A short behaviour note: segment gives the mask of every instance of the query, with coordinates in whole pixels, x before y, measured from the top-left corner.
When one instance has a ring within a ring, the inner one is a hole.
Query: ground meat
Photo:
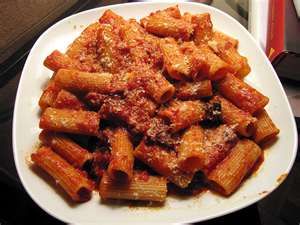
[[[139,133],[143,133],[147,130],[150,119],[148,112],[144,111],[144,109],[130,103],[128,100],[114,97],[116,98],[107,98],[104,102],[99,112],[101,118],[108,119],[118,119],[124,122],[129,125],[129,129],[130,127],[134,132]]]
[[[89,166],[88,172],[90,176],[91,177],[95,180],[97,181],[102,177],[103,173],[107,168],[109,164],[111,156],[110,157],[110,153],[107,149],[105,150],[96,150],[93,154],[93,158],[92,162]]]
[[[126,99],[126,100],[128,103],[128,104],[139,107],[149,114],[150,116],[154,115],[155,112],[157,107],[157,104],[153,101],[150,98],[147,94],[145,90],[141,88],[137,88],[137,89],[132,90],[125,93]]]
[[[99,112],[102,119],[118,119],[126,123],[129,127],[134,133],[140,133],[146,135],[148,141],[164,145],[169,147],[173,147],[179,143],[179,138],[169,132],[169,126],[162,118],[151,117],[154,116],[156,109],[156,105],[146,94],[143,89],[136,89],[124,94],[126,98],[115,97],[106,99],[101,107]]]
[[[152,118],[148,129],[145,134],[148,142],[153,142],[155,143],[164,145],[168,147],[173,147],[178,144],[180,140],[179,139],[176,135],[172,135],[170,131],[170,126],[166,124],[164,120],[160,118]]]
[[[86,94],[84,98],[85,100],[85,101],[90,108],[97,111],[98,110],[99,110],[101,106],[104,102],[104,101],[108,96],[109,95],[102,94],[95,92],[90,92]]]
[[[222,117],[221,106],[220,102],[214,102],[212,103],[206,103],[205,115],[205,119],[203,120],[201,124],[207,127],[211,127],[220,125],[222,122]]]

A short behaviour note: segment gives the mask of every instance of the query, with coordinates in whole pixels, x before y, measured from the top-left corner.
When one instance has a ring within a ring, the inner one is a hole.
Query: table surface
[[[61,223],[44,212],[28,197],[20,182],[14,164],[11,139],[12,132],[12,116],[15,96],[25,58],[21,59],[12,57],[10,60],[20,61],[6,74],[5,82],[0,82],[0,141],[1,145],[0,158],[0,187],[1,193],[4,193],[4,200],[0,204],[2,210],[0,210],[0,224],[19,224],[28,223],[33,221],[39,221],[45,224],[57,224]],[[205,222],[205,224],[246,224],[277,225],[300,224],[300,163],[299,154],[289,176],[278,189],[261,201],[235,213]],[[225,11],[237,19],[240,23],[246,27],[248,26],[248,1],[242,0],[227,0],[223,1],[199,0],[196,2],[204,2]],[[97,1],[90,1],[82,7],[79,7],[70,11],[64,12],[60,17],[64,17],[77,11],[79,11],[104,5],[120,3],[128,1]],[[296,89],[300,90],[300,85],[292,82],[283,81],[284,86],[293,85]],[[54,19],[50,20],[38,31],[35,33],[39,33],[53,23]],[[3,44],[2,40],[0,35],[0,43]],[[3,2],[1,2],[0,7],[3,7]],[[75,0],[71,3],[77,4]]]

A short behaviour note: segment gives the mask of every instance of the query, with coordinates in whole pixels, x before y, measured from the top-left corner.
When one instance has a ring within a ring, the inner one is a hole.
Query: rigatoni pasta
[[[203,169],[204,165],[205,156],[204,149],[205,148],[204,143],[205,136],[203,128],[199,126],[191,126],[184,134],[182,137],[181,142],[177,149],[178,153],[178,163],[180,168],[185,171],[190,172],[195,172],[198,170]]]
[[[236,48],[237,44],[237,41],[224,35],[219,32],[215,32],[215,33],[212,38],[208,43],[209,47],[223,60],[230,65],[236,75],[240,78],[242,78],[246,76],[250,71],[251,70],[246,57],[240,55],[237,50]]]
[[[164,68],[165,68],[170,76],[174,79],[179,80],[184,79],[184,77],[188,77],[191,71],[190,72],[190,67],[188,59],[181,51],[175,39],[170,38],[161,40],[160,45],[163,55]]]
[[[182,129],[190,126],[191,125],[204,119],[205,113],[205,106],[203,102],[199,101],[176,101],[176,100],[171,102],[169,106],[159,111],[158,115],[164,118],[168,118],[171,122],[170,128],[175,132]]]
[[[91,71],[91,68],[88,66],[84,65],[78,61],[74,59],[73,59],[57,50],[54,50],[49,56],[48,55],[44,61],[44,65],[51,70],[54,71],[54,72],[59,70],[60,69],[71,69],[83,71]]]
[[[180,82],[176,87],[176,97],[182,100],[195,99],[199,99],[207,97],[211,97],[213,94],[212,86],[212,82],[209,80],[201,80],[203,81],[187,82]]]
[[[91,193],[94,189],[94,185],[92,181],[87,178],[85,174],[81,171],[75,169],[63,159],[55,153],[48,147],[41,147],[34,153],[31,156],[32,161],[44,170],[56,180],[58,184],[62,187],[73,200],[77,202],[81,202],[88,201],[91,197]]]
[[[85,28],[78,38],[76,38],[73,42],[68,48],[66,52],[66,55],[75,60],[79,60],[81,64],[86,65],[91,67],[91,71],[96,72],[100,72],[102,69],[101,65],[97,59],[97,43],[98,31],[100,27],[100,23],[96,22],[91,24],[86,28]]]
[[[194,14],[186,12],[182,15],[177,5],[154,12],[138,21],[134,19],[125,19],[111,10],[106,10],[99,19],[85,28],[79,36],[70,44],[65,53],[55,50],[45,58],[44,65],[54,73],[43,91],[39,101],[41,114],[39,126],[42,130],[40,134],[41,146],[31,156],[33,163],[51,175],[76,202],[89,201],[93,190],[98,191],[102,200],[100,204],[105,204],[107,199],[131,200],[165,202],[168,192],[196,193],[204,189],[212,189],[225,196],[233,194],[245,178],[250,175],[253,166],[261,155],[263,150],[256,144],[262,145],[269,140],[274,140],[279,130],[264,108],[269,102],[268,98],[245,82],[243,78],[251,71],[247,58],[240,54],[238,40],[218,30],[213,25],[210,13]]]
[[[191,36],[193,32],[193,25],[182,19],[181,18],[180,14],[176,14],[176,17],[173,16],[173,14],[169,14],[170,10],[162,10],[164,11],[160,11],[153,13],[152,13],[147,17],[143,18],[141,21],[142,26],[149,32],[158,36],[163,37],[169,37],[180,38],[183,40],[188,40]]]
[[[55,82],[54,83],[53,77],[48,83],[43,92],[39,100],[39,105],[42,110],[47,109],[45,108],[53,106],[54,103],[57,97],[57,96],[61,89]]]
[[[98,134],[100,120],[99,116],[96,112],[86,111],[82,111],[66,109],[60,109],[52,108],[48,107],[42,114],[40,121],[40,128],[52,131],[61,132],[80,134],[97,136]]]
[[[111,89],[112,75],[113,74],[107,73],[90,73],[73,70],[64,69],[60,69],[56,74],[55,78],[54,79],[56,84],[60,87],[67,90],[74,92],[91,92],[93,91],[101,93],[109,93]]]
[[[218,85],[219,90],[222,95],[233,103],[238,107],[252,114],[265,107],[266,105],[269,101],[268,97],[265,96],[255,89],[246,83],[231,74],[227,74],[226,77],[219,82]]]
[[[174,152],[169,152],[164,148],[157,145],[147,145],[143,140],[137,147],[134,151],[134,156],[149,166],[153,169],[158,173],[164,176],[173,183],[182,188],[186,188],[191,181],[193,177],[193,173],[185,172],[179,168],[178,160]]]
[[[130,182],[132,178],[133,174],[133,166],[134,162],[133,151],[133,146],[130,139],[128,132],[123,128],[118,128],[114,131],[112,131],[112,133],[109,138],[109,140],[111,147],[111,160],[108,167],[108,173],[109,177],[113,180],[116,180],[120,182]]]
[[[61,108],[77,110],[84,110],[85,108],[84,104],[77,98],[77,96],[67,91],[62,89],[63,90],[60,90],[56,97],[55,101],[50,105],[48,106],[52,106],[54,108]]]
[[[252,141],[247,139],[243,139],[238,142],[236,146],[232,149],[228,156],[209,173],[208,178],[212,184],[215,189],[225,195],[229,195],[233,193],[240,184],[244,177],[249,173],[251,169],[262,153],[260,147]]]
[[[213,34],[213,25],[209,13],[202,13],[204,14],[199,14],[191,16],[191,21],[194,25],[195,23],[194,36],[194,42],[198,45],[205,44],[212,38]]]
[[[142,75],[136,79],[137,83],[141,83],[144,87],[145,91],[158,103],[163,103],[169,101],[173,96],[175,92],[175,88],[174,87],[159,71],[155,71],[149,70],[148,71],[140,70],[140,71]]]
[[[62,157],[69,163],[76,168],[81,168],[85,166],[88,162],[92,160],[92,153],[91,153],[87,150],[83,148],[65,135],[53,132],[43,130],[40,134],[39,137],[43,144],[51,147],[54,152],[55,152]]]
[[[217,41],[218,42],[223,42],[228,44],[229,42],[230,46],[231,47],[232,47],[236,49],[238,48],[239,41],[233,37],[229,36],[222,32],[218,31],[214,31],[213,34],[212,39]]]
[[[184,42],[181,46],[182,51],[187,55],[190,61],[191,71],[190,77],[194,80],[201,80],[205,79],[214,80],[218,80],[224,77],[228,72],[232,72],[232,69],[229,64],[228,64],[219,57],[205,44],[199,45],[201,46],[197,46],[192,42]]]
[[[256,113],[257,122],[257,126],[253,136],[254,141],[259,144],[261,144],[265,143],[270,140],[274,139],[279,133],[280,132],[279,130],[273,122],[272,120],[265,109],[262,110]]]
[[[226,124],[231,124],[229,125],[237,124],[237,132],[241,135],[246,137],[250,137],[254,132],[256,128],[257,119],[247,112],[244,111],[238,108],[229,101],[222,97],[218,95],[217,95],[213,97],[212,102],[218,102],[221,104],[222,116],[223,119]]]
[[[124,184],[113,181],[107,173],[104,173],[99,186],[99,193],[102,199],[116,199],[137,200],[142,200],[160,202],[164,202],[166,198],[167,192],[167,182],[165,178],[156,176],[144,175],[139,172],[134,172],[131,182],[128,184]]]

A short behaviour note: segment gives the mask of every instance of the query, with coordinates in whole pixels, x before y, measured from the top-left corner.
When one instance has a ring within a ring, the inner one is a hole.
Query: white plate
[[[55,49],[65,51],[67,47],[80,33],[87,25],[97,20],[106,9],[111,9],[126,18],[140,18],[156,10],[165,8],[175,4],[167,3],[136,3],[110,6],[89,10],[66,18],[55,24],[42,34],[33,47],[28,57],[23,70],[17,94],[15,105],[13,127],[13,138],[14,158],[18,173],[23,184],[28,193],[40,207],[53,216],[65,222],[82,223],[102,222],[106,224],[121,222],[125,224],[139,223],[137,224],[146,224],[163,223],[161,224],[201,221],[227,214],[247,206],[259,200],[275,189],[280,184],[279,177],[285,177],[292,167],[296,155],[297,141],[297,133],[294,119],[287,98],[276,74],[267,58],[246,29],[230,16],[217,9],[197,3],[188,3],[184,2],[178,4],[182,12],[198,13],[209,12],[215,28],[237,38],[240,42],[239,51],[248,58],[252,71],[246,81],[271,98],[267,110],[276,124],[281,130],[278,141],[265,151],[265,161],[256,173],[242,185],[240,189],[229,198],[224,198],[208,192],[196,197],[182,199],[169,197],[162,208],[148,207],[129,207],[125,205],[109,205],[101,204],[100,199],[97,192],[89,202],[83,204],[73,205],[64,198],[60,189],[53,187],[51,180],[38,175],[28,167],[28,157],[38,143],[39,125],[39,113],[38,100],[45,85],[52,73],[43,66],[43,59]]]

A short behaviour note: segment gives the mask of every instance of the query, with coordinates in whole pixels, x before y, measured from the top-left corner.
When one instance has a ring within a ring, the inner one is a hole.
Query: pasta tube
[[[162,103],[166,102],[172,98],[175,92],[175,87],[158,71],[141,69],[141,70],[135,72],[136,76],[130,81],[133,83],[138,87],[142,86],[151,97],[158,103]]]
[[[242,78],[246,76],[251,70],[246,57],[240,55],[236,48],[236,44],[234,40],[228,38],[224,38],[224,35],[221,35],[217,33],[217,34],[213,36],[212,40],[208,41],[208,44],[211,49],[223,60],[230,65],[233,70],[239,78]]]
[[[187,172],[195,172],[203,168],[204,164],[205,156],[203,148],[204,148],[204,141],[205,135],[203,129],[199,126],[191,126],[183,135],[180,144],[177,149],[179,165],[181,169]]]
[[[39,100],[39,105],[43,112],[47,107],[52,107],[56,99],[59,92],[60,92],[61,88],[56,85],[53,79],[51,79],[48,83],[45,89],[44,89],[42,94]]]
[[[257,128],[254,133],[253,137],[255,142],[259,144],[265,143],[266,142],[276,137],[276,135],[278,135],[280,131],[273,122],[271,118],[269,116],[265,109],[263,109],[256,114],[256,118],[258,119],[257,124]]]
[[[208,129],[205,130],[204,153],[204,163],[203,170],[202,170],[206,175],[220,162],[228,155],[232,148],[237,143],[238,139],[234,129],[235,127],[236,126],[231,126],[224,124],[216,128]]]
[[[190,75],[193,80],[201,80],[205,79],[214,80],[218,80],[224,77],[228,72],[232,72],[232,68],[224,61],[219,57],[206,45],[201,45],[197,46],[192,42],[186,42],[181,45],[181,49],[184,54],[189,56],[190,65],[191,69],[191,73]]]
[[[149,176],[149,175],[145,178],[137,172],[134,172],[131,182],[128,184],[121,184],[113,181],[107,173],[104,173],[100,183],[99,189],[99,193],[102,199],[118,199],[137,200],[141,200],[162,202],[165,201],[167,193],[167,183],[165,178],[154,176]]]
[[[210,80],[202,80],[204,81],[187,82],[183,82],[179,83],[176,87],[176,97],[182,100],[200,99],[205,97],[209,97],[213,95],[212,85]]]
[[[110,163],[108,167],[108,174],[113,180],[123,182],[129,182],[132,180],[133,172],[134,157],[133,156],[133,146],[130,140],[128,132],[123,128],[117,128],[109,138],[109,140],[111,147],[111,159]]]
[[[236,124],[238,125],[236,129],[239,134],[244,136],[246,137],[250,137],[254,132],[256,128],[256,125],[257,119],[247,112],[244,111],[238,108],[229,101],[222,97],[217,95],[212,99],[213,103],[215,100],[221,104],[222,118],[225,123],[231,125]]]
[[[94,186],[93,182],[89,180],[83,172],[74,168],[68,163],[58,155],[52,151],[50,147],[41,147],[36,152],[31,155],[31,158],[34,163],[45,171],[54,178],[57,182],[66,192],[73,200],[79,202],[83,202],[88,201],[91,197],[91,193],[93,190]]]
[[[173,132],[174,132],[178,131],[204,119],[205,113],[205,105],[203,102],[199,101],[183,101],[175,100],[170,103],[168,107],[161,109],[158,114],[161,117],[169,119],[171,123],[171,128]]]
[[[84,110],[85,108],[84,104],[74,95],[71,93],[67,91],[62,89],[58,94],[55,100],[51,106],[54,108],[70,109],[77,110]]]
[[[111,87],[112,78],[112,74],[108,73],[90,73],[73,70],[64,69],[60,69],[57,73],[54,79],[56,84],[60,87],[64,89],[68,90],[72,92],[90,92],[109,93],[112,88]]]
[[[82,168],[86,163],[92,159],[92,153],[88,152],[88,151],[77,144],[69,138],[62,134],[57,133],[43,130],[40,134],[39,138],[42,142],[44,144],[51,147],[53,151],[54,151],[67,161],[69,163],[76,168]]]
[[[170,37],[179,38],[183,40],[189,40],[193,32],[193,25],[190,23],[182,19],[181,18],[180,11],[179,13],[174,10],[168,10],[158,11],[149,15],[149,16],[144,18],[140,21],[143,27],[149,32],[161,37]]]
[[[54,50],[49,56],[48,55],[44,61],[44,66],[53,71],[57,71],[60,69],[71,69],[83,71],[91,71],[91,70],[90,66],[85,65],[81,64],[78,60],[73,59],[66,55],[62,53],[57,50]]]
[[[190,72],[190,67],[188,59],[180,50],[180,49],[177,43],[174,39],[170,38],[166,39],[163,39],[160,43],[160,48],[163,54],[163,58],[164,66],[165,69],[168,73],[171,78],[178,80],[184,79],[184,77],[188,77],[191,71]]]
[[[66,56],[67,55],[71,58],[76,59],[80,59],[84,61],[91,60],[86,58],[86,57],[90,57],[89,56],[88,50],[91,51],[91,48],[95,46],[97,42],[98,30],[100,26],[99,22],[97,22],[91,24],[82,31],[79,37],[76,38],[68,48],[66,52]]]
[[[243,179],[251,170],[253,166],[257,160],[260,156],[262,152],[259,146],[252,141],[247,139],[243,139],[238,142],[236,146],[232,149],[228,156],[221,162],[218,164],[214,170],[212,170],[208,176],[208,178],[212,184],[213,188],[214,188],[219,192],[224,195],[229,195],[233,193],[240,185]]]
[[[40,123],[39,125],[41,129],[49,130],[53,131],[71,133],[81,134],[88,135],[97,136],[98,134],[100,119],[98,113],[90,111],[80,111],[65,109],[57,109],[48,107],[43,113],[40,119]]]
[[[250,113],[251,114],[265,107],[269,101],[268,97],[265,96],[255,89],[246,83],[231,74],[227,74],[224,79],[220,80],[218,84],[219,90],[222,95],[229,100],[234,104],[241,109]]]
[[[206,42],[212,38],[213,30],[213,25],[210,18],[210,14],[208,13],[205,13],[201,14],[193,15],[191,19],[191,22],[196,25],[194,29],[194,42],[198,45],[208,43]]]
[[[175,152],[169,152],[164,148],[157,145],[147,145],[143,140],[136,148],[134,151],[134,156],[149,166],[154,170],[161,175],[166,177],[170,181],[179,187],[184,188],[188,186],[191,181],[193,177],[193,173],[188,173],[181,170],[178,165],[178,161]]]
[[[237,48],[239,43],[238,40],[228,35],[223,33],[223,32],[218,31],[214,31],[213,34],[213,35],[212,39],[217,41],[218,42],[223,42],[227,44],[228,45],[232,46],[233,48]]]

